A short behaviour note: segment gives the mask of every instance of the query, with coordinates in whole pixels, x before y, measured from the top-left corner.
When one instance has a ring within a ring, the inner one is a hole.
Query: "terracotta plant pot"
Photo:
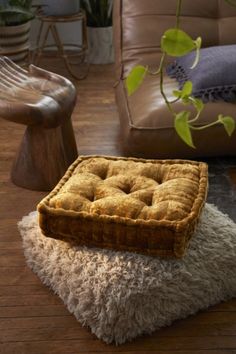
[[[113,31],[112,27],[87,27],[88,31],[89,56],[89,62],[92,64],[106,64],[114,62],[114,58],[113,37]]]
[[[28,56],[29,52],[29,37],[30,25],[30,21],[23,24],[15,26],[0,26],[0,55],[8,57],[14,61],[20,64],[24,62]]]
[[[71,15],[78,12],[80,8],[80,0],[42,0],[42,4],[45,5],[44,10],[45,14],[47,15],[56,16]]]

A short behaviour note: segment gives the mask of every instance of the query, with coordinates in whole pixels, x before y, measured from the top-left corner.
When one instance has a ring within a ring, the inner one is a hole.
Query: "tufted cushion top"
[[[57,187],[39,206],[39,211],[43,211],[43,206],[47,208],[47,214],[54,210],[63,215],[70,215],[74,217],[78,215],[108,222],[112,220],[118,223],[130,225],[136,225],[162,226],[182,229],[198,217],[206,196],[207,184],[207,164],[197,162],[177,160],[150,160],[90,156],[80,158],[75,162]]]
[[[106,215],[114,215],[134,219],[153,220],[168,220],[172,221],[181,220],[187,217],[192,210],[194,202],[199,194],[199,188],[200,172],[199,165],[190,163],[158,163],[117,160],[113,161],[102,157],[86,159],[80,163],[68,181],[64,184],[59,193],[50,200],[49,205],[55,208],[62,208],[66,210],[73,210],[77,212],[83,211],[91,214]]]

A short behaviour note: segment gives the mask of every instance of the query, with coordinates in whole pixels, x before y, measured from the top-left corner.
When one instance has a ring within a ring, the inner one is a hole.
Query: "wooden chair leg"
[[[69,166],[78,156],[76,144],[72,126],[70,118],[63,125],[53,129],[47,129],[37,126],[28,126],[24,136],[17,156],[12,168],[11,177],[13,182],[17,185],[24,188],[41,191],[48,191],[54,188]]]

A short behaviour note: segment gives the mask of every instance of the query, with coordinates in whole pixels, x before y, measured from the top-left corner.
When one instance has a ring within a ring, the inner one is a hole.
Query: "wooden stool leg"
[[[43,191],[48,191],[54,188],[69,166],[78,156],[71,120],[69,119],[63,125],[53,129],[47,129],[37,126],[28,126],[22,141],[20,149],[13,166],[11,174],[12,181],[18,186],[29,189]]]
[[[76,143],[75,137],[71,121],[71,119],[67,119],[61,127],[61,132],[64,143],[64,147],[67,158],[70,163],[70,164],[78,157],[78,153]]]

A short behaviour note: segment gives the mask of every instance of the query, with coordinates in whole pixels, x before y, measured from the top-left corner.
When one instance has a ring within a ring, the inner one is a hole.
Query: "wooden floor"
[[[118,347],[111,345],[106,345],[91,334],[89,330],[82,327],[68,311],[57,296],[53,294],[51,290],[41,284],[40,280],[32,273],[26,265],[22,250],[20,235],[17,230],[17,222],[25,215],[36,208],[37,204],[46,193],[28,191],[14,186],[9,179],[10,168],[25,128],[15,124],[0,120],[0,354],[31,354],[104,353],[108,354],[118,352],[125,354],[137,353],[144,354],[150,353],[181,354],[236,354],[236,300],[221,304],[184,320],[175,322],[171,327],[158,331],[151,336],[145,336],[125,345]],[[118,117],[114,100],[113,87],[112,66],[93,66],[87,79],[78,83],[78,102],[73,117],[74,128],[80,154],[97,154],[120,155],[119,144],[119,128]],[[49,60],[46,65],[50,69],[57,69],[61,74],[65,73],[59,63]]]

